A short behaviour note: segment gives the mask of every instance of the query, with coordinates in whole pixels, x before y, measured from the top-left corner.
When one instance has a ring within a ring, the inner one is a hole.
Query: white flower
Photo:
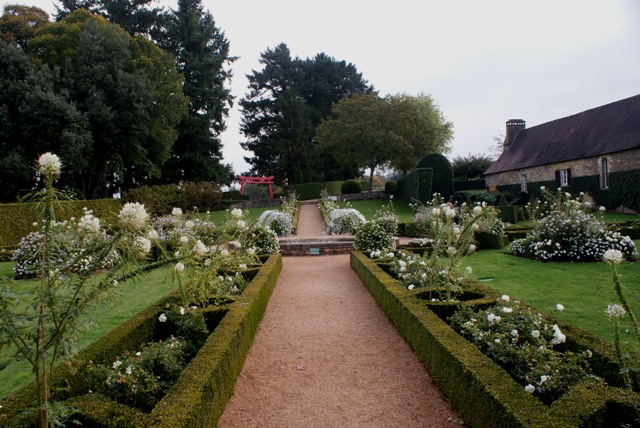
[[[150,252],[151,248],[151,242],[148,238],[142,237],[137,237],[134,242],[135,246],[138,251],[138,253],[139,257],[143,258],[144,257]]]
[[[179,238],[179,242],[182,243],[186,243],[190,240],[189,239],[187,236],[183,235]]]
[[[137,353],[136,351],[136,356],[140,357],[142,354],[141,350],[140,352],[139,350]]]
[[[247,269],[247,265],[245,264],[240,264],[239,267],[241,269]]]
[[[541,186],[540,189],[541,190],[543,191],[547,188],[545,186]]]
[[[456,213],[454,209],[448,208],[446,209],[445,210],[445,216],[449,218],[451,218],[456,216]]]
[[[606,210],[607,209],[603,206],[600,206],[599,209],[600,212],[605,212]]]
[[[588,350],[587,349],[585,353],[587,357],[587,358],[591,358],[593,355],[592,351]]]
[[[494,342],[498,344],[502,343],[501,342],[501,339],[500,338],[496,338],[495,340],[494,338]]]
[[[192,250],[194,254],[197,258],[201,258],[203,257],[209,252],[209,248],[205,245],[199,240],[197,240]]]
[[[515,329],[511,331],[511,336],[516,337],[518,337],[519,333],[517,332],[519,331]]]
[[[50,174],[55,177],[59,176],[61,172],[61,163],[60,158],[56,155],[50,152],[46,152],[39,157],[38,161],[39,171],[44,175]]]
[[[537,339],[538,338],[540,337],[540,331],[538,330],[535,330],[531,331],[531,336]]]
[[[236,225],[239,227],[237,228],[244,229],[246,226],[246,222],[242,220],[238,220],[236,223]]]
[[[149,231],[148,236],[149,238],[153,240],[157,240],[159,239],[159,235],[157,231],[154,229],[153,229]]]
[[[185,228],[188,229],[192,229],[194,227],[195,223],[191,220],[187,220],[185,223]]]
[[[604,252],[604,253],[602,257],[603,261],[604,261],[609,264],[613,265],[622,263],[624,261],[624,257],[621,251],[620,251],[616,249],[609,249]]]
[[[179,311],[181,315],[185,315],[185,308],[181,306],[180,307]]]
[[[118,216],[122,225],[126,227],[130,227],[134,229],[141,229],[145,225],[149,218],[149,214],[145,210],[144,205],[136,202],[137,203],[126,203],[121,210]]]
[[[228,250],[226,249],[221,250],[221,255],[226,256],[229,254]]]
[[[179,262],[174,266],[174,269],[176,272],[180,272],[184,271],[185,267],[185,265],[183,263]]]
[[[246,252],[248,256],[249,255],[255,255],[255,251],[256,252],[254,248],[252,247],[250,248],[248,248]]]
[[[195,310],[199,308],[196,306],[193,306],[189,307],[193,310]]]
[[[478,205],[473,208],[473,210],[474,214],[478,214],[482,212],[482,207]]]
[[[493,313],[489,313],[487,316],[487,321],[488,319],[489,323],[498,323],[501,321],[501,317],[494,314]]]
[[[182,209],[178,207],[174,207],[172,210],[172,215],[173,215],[177,217],[183,215],[183,213]]]
[[[611,318],[618,318],[624,316],[626,313],[626,311],[621,305],[617,304],[609,304],[605,312]]]
[[[502,295],[501,298],[504,302],[508,302],[510,301],[510,297],[507,295]]]
[[[510,313],[514,310],[512,308],[508,307],[503,307],[502,310],[504,313]]]
[[[468,248],[468,252],[470,253],[474,253],[475,252],[477,248],[476,245],[472,244],[470,244]]]
[[[113,369],[117,369],[121,364],[122,366],[122,361],[118,360],[117,360],[113,363],[112,367]]]
[[[94,216],[91,212],[87,212],[80,220],[78,223],[78,227],[82,230],[92,233],[100,233],[100,219]]]
[[[555,324],[553,326],[554,333],[554,337],[551,341],[551,344],[558,344],[563,343],[566,341],[566,337],[561,331],[559,327]]]
[[[415,287],[415,285],[413,284],[411,284],[407,286],[408,290],[413,290]]]
[[[544,375],[543,374],[540,378],[540,384],[544,383],[545,382],[549,379],[550,376]]]
[[[563,311],[565,308],[562,304],[558,303],[556,306],[556,309],[559,311]]]
[[[163,323],[167,321],[167,318],[165,314],[163,312],[158,318],[159,322]]]
[[[231,212],[231,217],[236,218],[241,218],[243,217],[243,213],[241,209],[237,208],[233,208]]]
[[[132,373],[133,366],[131,365],[129,365],[126,369],[126,374],[127,374],[131,375]]]
[[[470,274],[474,271],[473,270],[471,266],[467,266],[465,269],[465,273]]]
[[[535,391],[535,387],[533,385],[529,384],[524,388],[526,393],[533,394]]]

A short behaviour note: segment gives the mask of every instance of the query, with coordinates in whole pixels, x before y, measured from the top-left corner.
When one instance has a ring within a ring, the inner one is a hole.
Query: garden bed
[[[211,333],[205,343],[161,401],[148,413],[120,404],[88,391],[83,371],[89,362],[109,364],[127,350],[134,352],[143,344],[158,336],[159,325],[158,316],[169,304],[179,302],[176,291],[156,302],[81,352],[68,363],[58,368],[51,385],[56,392],[53,399],[78,409],[79,413],[71,418],[81,421],[85,426],[100,427],[146,427],[151,426],[176,427],[215,426],[232,392],[259,323],[262,317],[282,266],[281,255],[272,255],[261,267],[240,296],[234,296],[230,303],[208,309],[205,315]],[[30,383],[1,402],[0,426],[33,426],[33,419],[22,418],[19,414],[36,399],[36,387]]]
[[[578,385],[548,407],[524,390],[523,386],[514,381],[508,373],[487,357],[477,348],[457,333],[435,311],[443,311],[436,305],[432,308],[416,295],[416,290],[410,291],[381,269],[376,262],[360,252],[351,252],[351,266],[386,314],[410,345],[438,386],[460,414],[468,426],[475,427],[507,426],[512,427],[552,427],[617,426],[622,423],[635,424],[640,412],[640,398],[637,393],[615,387],[600,385]],[[566,347],[570,350],[590,350],[594,353],[591,362],[594,373],[606,379],[609,385],[622,385],[622,380],[610,345],[601,339],[565,324],[557,322],[567,337]]]

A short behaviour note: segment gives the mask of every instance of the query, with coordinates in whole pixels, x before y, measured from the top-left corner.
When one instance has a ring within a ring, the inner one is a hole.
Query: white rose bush
[[[112,298],[116,287],[130,278],[170,262],[146,262],[151,243],[146,236],[149,217],[142,204],[125,204],[119,214],[117,225],[106,227],[87,209],[80,220],[57,221],[54,207],[58,201],[69,197],[53,187],[62,170],[62,163],[59,157],[51,153],[41,155],[36,166],[36,175],[42,188],[34,192],[26,200],[41,208],[41,220],[35,225],[37,230],[23,241],[16,253],[16,277],[35,276],[39,278],[39,286],[15,293],[10,280],[4,279],[0,287],[0,346],[12,346],[14,360],[25,360],[31,365],[38,390],[37,410],[40,427],[47,427],[52,420],[49,413],[55,410],[65,412],[62,406],[52,406],[49,382],[59,359],[64,359],[75,353],[75,344],[79,331],[90,328],[91,322],[83,316],[89,308]],[[8,362],[0,362],[0,367],[5,367]]]

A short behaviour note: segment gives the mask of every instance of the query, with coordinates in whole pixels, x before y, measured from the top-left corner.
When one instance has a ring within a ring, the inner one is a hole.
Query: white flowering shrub
[[[362,224],[357,228],[355,233],[354,248],[360,251],[379,251],[388,252],[391,250],[395,249],[395,241],[393,235],[385,227],[384,223],[373,220]]]
[[[535,223],[534,229],[524,238],[512,242],[510,248],[514,254],[541,260],[570,261],[595,261],[601,259],[607,250],[614,249],[620,251],[627,259],[631,259],[638,254],[634,243],[628,236],[623,236],[618,231],[609,230],[605,222],[594,215],[584,211],[584,206],[579,199],[573,199],[569,193],[563,193],[559,188],[555,195],[543,189],[548,209]]]
[[[281,197],[281,211],[287,214],[293,218],[298,208],[298,202],[299,204],[298,195],[294,192],[290,192],[287,197]]]
[[[172,214],[155,218],[152,225],[153,227],[150,237],[152,241],[156,242],[168,251],[174,251],[183,243],[185,238],[192,241],[199,240],[208,245],[212,245],[217,239],[216,227],[214,223],[206,220],[184,216],[180,208],[174,208]]]
[[[358,227],[367,221],[362,214],[357,210],[352,208],[336,208],[329,213],[327,226],[327,230],[331,235],[353,234]]]
[[[573,386],[583,382],[602,382],[599,378],[591,374],[588,362],[592,352],[575,353],[567,351],[561,352],[555,348],[566,341],[566,337],[557,325],[547,321],[543,315],[517,301],[513,301],[506,295],[496,301],[496,305],[485,310],[478,310],[469,306],[464,306],[449,319],[451,326],[507,371],[526,391],[535,395],[548,404],[559,398]]]
[[[277,235],[273,230],[261,227],[256,227],[249,232],[247,242],[248,248],[254,253],[259,255],[279,253],[280,249]]]
[[[256,223],[257,226],[265,227],[271,229],[279,236],[287,236],[292,234],[293,230],[292,226],[293,218],[290,214],[277,210],[266,210],[261,214]]]
[[[110,239],[106,232],[101,226],[99,218],[95,217],[91,211],[85,208],[83,217],[78,220],[74,218],[63,222],[50,222],[48,226],[49,241],[51,245],[44,263],[51,269],[67,270],[79,274],[87,274],[96,270],[110,269],[119,261],[119,255],[117,251],[111,251],[103,257],[97,257],[91,252],[94,248],[105,243]],[[16,279],[29,278],[39,275],[42,261],[42,254],[41,250],[45,234],[41,230],[29,234],[21,240],[12,257],[12,261],[15,262],[14,275]],[[137,247],[139,258],[143,259],[147,256],[146,246]]]

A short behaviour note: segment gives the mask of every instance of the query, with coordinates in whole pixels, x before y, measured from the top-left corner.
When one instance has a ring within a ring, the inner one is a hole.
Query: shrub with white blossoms
[[[535,223],[534,229],[524,238],[513,241],[510,247],[512,252],[517,255],[529,257],[545,261],[549,260],[564,261],[596,261],[602,258],[606,251],[612,249],[619,250],[625,258],[630,259],[636,256],[637,252],[634,242],[630,238],[608,228],[607,224],[595,215],[585,211],[580,196],[576,199],[559,189],[555,194],[543,189],[543,193],[548,209]]]
[[[217,239],[216,227],[214,223],[197,217],[184,216],[180,208],[174,208],[171,215],[158,217],[153,220],[153,227],[149,237],[160,245],[166,250],[173,252],[186,240],[192,243],[199,240],[206,245],[212,245]]]
[[[386,230],[383,224],[375,220],[372,220],[364,223],[357,228],[355,233],[354,248],[359,251],[363,251],[376,252],[381,251],[386,253],[394,249],[395,249],[395,241],[393,235]]]
[[[257,226],[264,227],[271,229],[279,236],[287,236],[292,234],[293,230],[292,224],[293,222],[293,218],[290,214],[277,210],[266,210],[261,214],[256,223]]]
[[[336,208],[329,213],[327,226],[327,230],[330,234],[334,235],[353,234],[359,226],[366,222],[365,217],[357,210],[353,208]]]
[[[498,299],[495,305],[487,309],[479,310],[465,305],[455,314],[450,317],[449,321],[453,328],[475,345],[485,354],[503,368],[530,393],[534,394],[548,405],[564,394],[574,385],[584,382],[602,382],[599,378],[591,374],[588,362],[592,352],[575,353],[568,351],[560,351],[555,348],[566,342],[566,337],[558,326],[550,322],[541,314],[517,301],[512,300],[506,295]]]

